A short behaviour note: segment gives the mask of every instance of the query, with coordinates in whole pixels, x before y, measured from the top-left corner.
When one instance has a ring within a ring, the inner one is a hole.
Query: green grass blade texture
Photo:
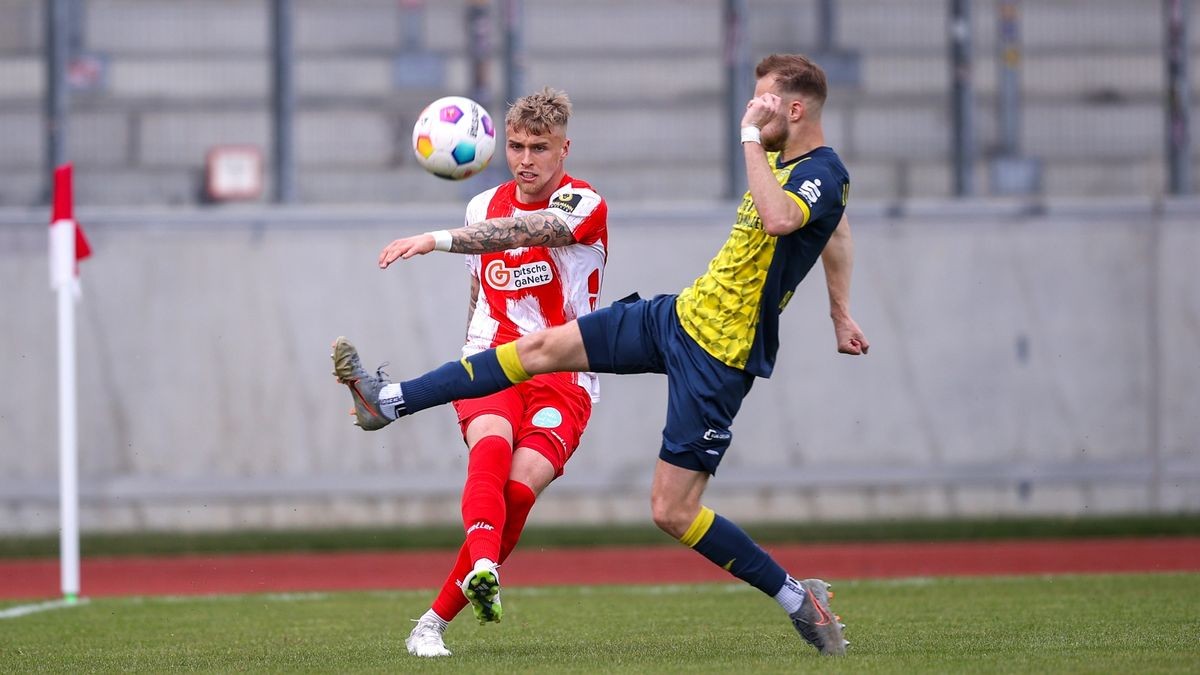
[[[741,584],[524,588],[505,588],[506,615],[503,624],[480,626],[461,614],[445,636],[454,656],[433,661],[407,655],[402,640],[430,600],[433,592],[398,592],[227,596],[195,598],[102,598],[81,606],[0,621],[0,672],[477,672],[632,673],[665,672],[1016,673],[1195,672],[1200,661],[1200,574],[1119,575],[836,581],[834,607],[847,623],[852,650],[846,659],[825,659],[801,642],[774,601]]]

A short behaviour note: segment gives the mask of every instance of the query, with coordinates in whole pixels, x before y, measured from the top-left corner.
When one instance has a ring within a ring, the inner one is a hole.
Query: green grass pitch
[[[504,591],[505,621],[498,625],[477,626],[466,611],[447,631],[450,658],[426,660],[408,656],[402,644],[414,618],[427,607],[431,592],[395,592],[227,596],[200,598],[100,598],[79,606],[0,620],[0,672],[481,672],[657,673],[662,672],[1012,673],[1197,672],[1200,661],[1200,574],[1148,574],[1144,575],[974,578],[836,582],[834,608],[847,621],[852,650],[845,659],[824,658],[802,643],[774,602],[742,584],[646,586],[511,588]]]

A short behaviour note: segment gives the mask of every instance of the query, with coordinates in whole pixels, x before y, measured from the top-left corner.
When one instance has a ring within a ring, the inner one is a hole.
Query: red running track
[[[832,579],[1041,574],[1200,571],[1200,537],[982,541],[976,542],[779,545],[766,547],[786,569],[796,574]],[[84,558],[81,573],[83,594],[90,597],[140,595],[201,595],[205,594],[438,588],[454,560],[450,551],[390,552]],[[727,582],[732,577],[687,548],[670,545],[657,547],[519,550],[503,569],[506,586],[569,585],[584,579],[596,584]],[[56,559],[0,560],[0,599],[34,599],[60,596],[59,567]]]

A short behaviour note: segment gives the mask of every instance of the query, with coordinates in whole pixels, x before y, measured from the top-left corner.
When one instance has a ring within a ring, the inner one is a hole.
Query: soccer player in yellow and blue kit
[[[779,343],[778,319],[796,288],[820,256],[823,262],[839,353],[866,355],[870,345],[848,311],[853,245],[844,212],[849,192],[848,172],[834,151],[825,145],[820,114],[828,92],[824,72],[801,55],[771,55],[756,65],[756,93],[746,106],[741,130],[749,189],[743,199],[731,234],[704,274],[678,295],[661,295],[648,300],[632,296],[576,320],[446,365],[415,379],[394,383],[365,371],[354,347],[343,337],[334,342],[335,376],[352,390],[357,425],[378,430],[398,417],[458,399],[484,396],[544,372],[664,373],[669,379],[668,412],[651,494],[653,520],[662,530],[779,602],[802,637],[824,654],[845,654],[844,627],[829,608],[828,585],[818,579],[795,580],[739,527],[701,504],[702,493],[732,441],[731,423],[756,378],[771,376]],[[531,227],[516,221],[510,248],[541,243]],[[470,241],[470,225],[450,232],[454,240]]]

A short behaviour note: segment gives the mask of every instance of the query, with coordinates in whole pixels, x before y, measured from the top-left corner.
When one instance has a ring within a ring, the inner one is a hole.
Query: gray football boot
[[[391,423],[403,411],[403,400],[399,393],[400,385],[391,383],[380,368],[374,375],[369,374],[363,367],[356,349],[346,337],[338,337],[333,344],[331,356],[334,363],[334,375],[339,383],[344,384],[350,389],[354,405],[355,424],[365,430],[378,430]]]
[[[815,647],[824,655],[844,655],[849,644],[843,637],[844,624],[840,623],[840,618],[830,610],[828,602],[832,594],[828,591],[831,586],[820,579],[811,578],[799,582],[806,592],[805,600],[797,611],[789,615],[794,627],[804,640]]]

